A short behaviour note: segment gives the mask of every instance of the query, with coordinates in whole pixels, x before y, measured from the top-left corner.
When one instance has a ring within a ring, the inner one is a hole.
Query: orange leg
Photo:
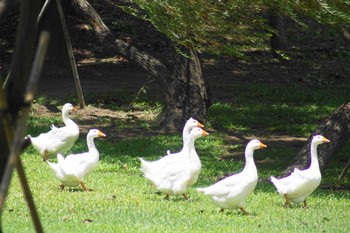
[[[245,215],[249,215],[249,211],[248,213],[243,207],[240,207],[240,209],[243,213]]]
[[[306,198],[303,203],[304,203],[304,207],[302,208],[306,208],[304,209],[308,208],[308,206],[306,200]]]
[[[286,208],[290,207],[291,205],[289,200],[287,194],[284,194],[284,197],[286,201],[284,205]]]
[[[47,150],[45,150],[43,157],[43,161],[44,161],[48,160],[48,156],[49,154]]]
[[[90,192],[89,191],[83,182],[80,182],[81,185],[86,192]]]
[[[189,200],[189,198],[187,194],[185,193],[182,194],[183,196],[186,200]]]

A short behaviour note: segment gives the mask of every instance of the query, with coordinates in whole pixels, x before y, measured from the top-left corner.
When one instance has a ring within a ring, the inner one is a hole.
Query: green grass
[[[350,196],[348,192],[334,192],[318,189],[309,199],[310,208],[305,210],[298,206],[288,209],[283,208],[283,199],[278,196],[271,184],[264,182],[259,183],[254,193],[247,200],[246,209],[251,212],[252,216],[244,216],[238,211],[228,211],[224,213],[219,213],[218,208],[211,204],[208,198],[196,192],[193,187],[188,190],[192,201],[186,201],[181,197],[171,197],[170,201],[163,200],[163,196],[147,184],[139,170],[138,156],[142,156],[148,159],[154,159],[177,141],[176,136],[158,136],[147,139],[128,140],[116,142],[112,140],[98,140],[96,144],[101,152],[101,161],[98,168],[87,178],[85,183],[92,191],[88,193],[83,192],[80,186],[70,190],[59,191],[59,183],[54,177],[49,168],[32,149],[27,150],[22,157],[29,181],[44,228],[46,232],[265,232],[272,229],[277,232],[342,232],[346,232],[349,204],[348,200]],[[222,141],[220,135],[212,135],[205,139],[199,139],[196,144],[203,163],[203,169],[197,187],[207,185],[215,181],[217,177],[228,172],[237,172],[242,168],[243,160],[225,161],[218,159]],[[3,232],[32,232],[31,221],[18,180],[15,174],[11,187],[2,218]],[[280,164],[268,164],[280,157],[281,150],[277,149],[270,151],[266,149],[254,153],[261,178],[266,178],[272,174],[277,174],[281,169]],[[77,147],[84,148],[83,140],[79,140]],[[291,158],[292,153],[283,157]],[[242,147],[236,150],[241,151]]]
[[[349,87],[315,87],[311,88],[303,87],[296,87],[274,86],[266,84],[253,85],[247,84],[235,85],[230,88],[235,91],[231,94],[236,98],[230,103],[215,103],[208,109],[208,125],[219,130],[236,130],[242,132],[252,132],[256,130],[262,130],[270,132],[281,132],[293,136],[309,136],[312,131],[331,113],[342,104],[348,100]]]
[[[284,200],[277,194],[273,185],[265,181],[272,175],[278,175],[289,163],[299,149],[294,147],[276,146],[256,151],[255,159],[261,181],[254,192],[246,201],[246,210],[253,214],[245,217],[238,211],[227,211],[219,213],[219,209],[210,202],[209,198],[195,191],[195,187],[202,187],[211,184],[225,174],[239,172],[244,164],[243,153],[245,145],[227,145],[225,139],[227,131],[234,130],[239,133],[247,134],[263,132],[265,136],[271,133],[282,133],[298,136],[308,136],[322,119],[346,101],[348,91],[346,87],[305,89],[301,88],[285,88],[282,97],[277,87],[266,85],[253,86],[240,85],[236,87],[235,102],[230,104],[224,103],[215,103],[209,110],[207,127],[214,129],[209,136],[196,140],[196,147],[202,162],[202,170],[198,182],[189,189],[190,201],[186,201],[180,196],[172,196],[169,201],[164,200],[162,195],[149,185],[139,170],[139,157],[154,160],[165,154],[166,150],[176,151],[180,149],[182,139],[180,133],[118,140],[113,138],[97,139],[96,144],[101,154],[99,167],[85,180],[86,186],[92,191],[88,193],[84,192],[81,187],[60,191],[58,182],[47,165],[30,146],[21,156],[34,198],[45,232],[268,232],[348,232],[350,191],[335,191],[319,188],[308,198],[309,209],[303,209],[301,204],[289,209],[283,207]],[[31,220],[16,173],[14,175],[1,219],[3,232],[35,232]],[[349,177],[339,182],[337,178],[348,157],[349,146],[347,143],[323,174],[322,185],[329,184],[348,185]],[[40,118],[32,116],[29,123],[28,133],[34,135],[47,129],[50,124],[60,124],[60,116],[56,118]],[[71,152],[86,151],[85,135],[81,135]],[[304,127],[295,127],[300,123]],[[268,139],[265,144],[269,145]]]

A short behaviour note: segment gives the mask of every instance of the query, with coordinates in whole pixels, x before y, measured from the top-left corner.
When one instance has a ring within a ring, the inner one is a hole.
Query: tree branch
[[[115,45],[119,53],[127,58],[132,61],[136,63],[146,70],[149,73],[153,76],[158,79],[158,80],[161,84],[163,88],[166,88],[166,90],[169,90],[170,76],[171,78],[172,74],[166,66],[161,62],[157,59],[146,53],[127,43],[121,40],[117,39],[115,42]]]
[[[105,25],[103,21],[99,15],[91,5],[85,0],[72,0],[72,4],[74,8],[79,15],[87,20],[89,24],[97,35],[100,42],[104,41],[104,40],[107,36],[111,35],[109,28]]]
[[[348,30],[343,27],[337,27],[336,30],[341,37],[349,44],[350,44],[350,34]]]

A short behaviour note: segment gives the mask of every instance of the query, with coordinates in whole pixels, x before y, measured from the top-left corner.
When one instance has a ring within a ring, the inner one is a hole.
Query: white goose
[[[206,195],[210,196],[214,204],[221,208],[221,213],[225,209],[239,209],[245,214],[249,214],[244,208],[244,202],[250,193],[252,193],[256,186],[258,179],[258,175],[253,156],[254,150],[267,147],[262,143],[258,140],[251,140],[247,145],[245,151],[245,159],[246,163],[244,169],[240,173],[232,175],[208,187],[204,188],[197,188],[197,191],[202,192]]]
[[[186,152],[178,156],[184,156],[184,159],[179,159],[164,163],[158,165],[160,166],[147,166],[152,163],[143,163],[141,169],[144,173],[144,177],[151,181],[156,188],[158,190],[166,194],[165,199],[168,199],[170,194],[176,195],[181,193],[188,200],[186,193],[188,187],[192,185],[197,181],[201,168],[201,163],[199,158],[196,152],[194,144],[196,139],[200,137],[210,135],[205,131],[200,128],[196,127],[192,129],[187,137],[185,137],[185,144]]]
[[[188,136],[191,130],[195,127],[196,127],[204,128],[204,125],[203,125],[199,122],[191,117],[186,122],[183,129],[182,135],[183,143],[183,147],[181,151],[177,153],[171,153],[170,150],[167,150],[167,155],[178,155],[182,153],[182,151],[186,150],[186,148],[184,148],[186,143],[185,141],[187,136]]]
[[[41,133],[39,136],[35,137],[28,135],[34,147],[42,156],[45,162],[49,157],[58,153],[64,153],[68,151],[72,147],[79,136],[79,128],[73,120],[69,118],[69,113],[75,109],[72,104],[66,103],[62,109],[62,118],[65,126],[58,128],[52,125],[50,131],[46,133]]]
[[[83,182],[84,178],[90,174],[97,166],[99,162],[99,153],[95,146],[94,142],[94,138],[99,137],[103,137],[107,136],[100,131],[96,129],[91,129],[87,135],[86,139],[88,148],[88,152],[78,154],[74,154],[68,155],[65,159],[61,154],[57,154],[58,163],[52,163],[48,161],[47,162],[54,173],[57,179],[62,183],[61,188],[62,189],[66,186],[70,187],[74,187],[80,184],[85,191],[89,191],[86,187]]]
[[[317,154],[317,145],[331,141],[320,135],[313,136],[311,143],[311,163],[309,168],[304,170],[300,170],[296,167],[290,175],[284,178],[278,179],[272,176],[271,180],[277,189],[278,193],[286,199],[285,206],[290,208],[290,201],[297,203],[304,202],[304,208],[308,207],[307,206],[306,198],[318,187],[321,181],[321,173],[319,168],[319,164]]]
[[[166,155],[161,158],[161,159],[154,161],[147,161],[141,158],[139,158],[141,162],[141,171],[145,173],[146,169],[148,171],[153,170],[157,170],[160,168],[165,167],[176,162],[177,161],[186,158],[188,158],[190,152],[188,140],[188,137],[191,130],[196,127],[200,127],[203,128],[204,126],[196,120],[192,118],[190,118],[186,123],[183,129],[182,137],[183,139],[183,145],[182,150],[176,153],[172,153],[168,150]]]

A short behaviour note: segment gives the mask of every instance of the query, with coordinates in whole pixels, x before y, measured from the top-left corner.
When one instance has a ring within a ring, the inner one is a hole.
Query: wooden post
[[[22,148],[23,140],[23,136],[26,128],[27,120],[30,112],[30,108],[35,94],[45,58],[46,53],[49,40],[49,32],[42,32],[40,36],[39,44],[34,61],[28,84],[26,89],[24,103],[21,108],[21,114],[17,123],[17,127],[15,130],[12,123],[12,117],[8,114],[3,117],[4,125],[6,128],[6,134],[7,142],[10,148],[10,154],[8,158],[3,177],[2,178],[0,188],[0,214],[2,211],[3,207],[11,180],[13,169],[16,168],[18,173],[28,206],[30,210],[32,219],[37,233],[41,233],[43,230],[30,189],[24,170],[22,163],[19,157]],[[9,109],[6,100],[1,89],[0,94],[0,110],[5,111]]]
[[[56,0],[56,2],[59,14],[64,36],[70,63],[77,93],[80,104],[80,107],[83,108],[86,106],[85,103],[81,86],[79,77],[75,60],[69,35],[68,30],[64,16],[64,14],[60,0]]]

